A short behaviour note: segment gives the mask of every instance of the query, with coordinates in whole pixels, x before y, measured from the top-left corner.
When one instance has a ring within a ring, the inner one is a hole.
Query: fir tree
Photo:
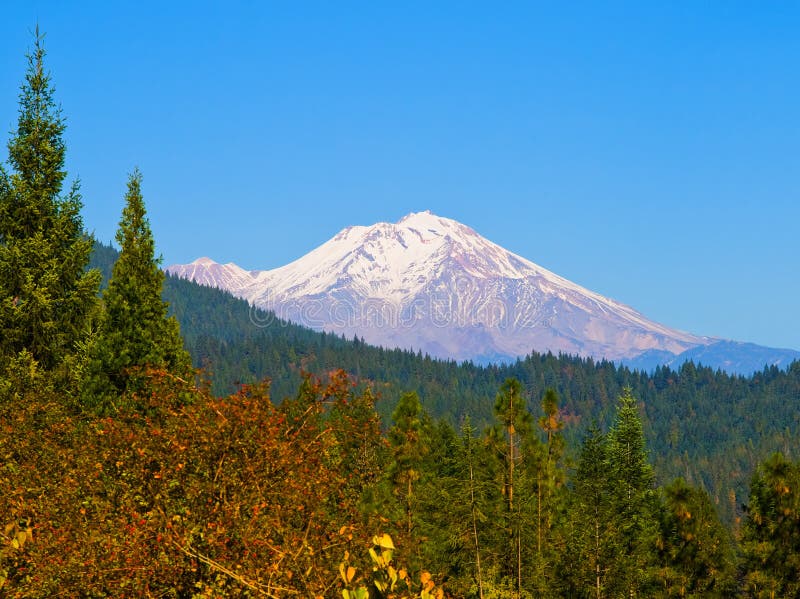
[[[615,517],[613,505],[609,498],[612,490],[610,459],[607,438],[593,425],[587,432],[582,445],[575,480],[572,510],[572,527],[564,571],[568,573],[569,583],[573,591],[579,596],[600,599],[607,596],[608,576],[618,550],[618,542],[613,523]]]
[[[490,430],[490,440],[502,465],[503,479],[502,485],[503,509],[498,511],[498,522],[506,537],[505,547],[500,544],[502,583],[518,597],[533,581],[528,579],[532,557],[530,547],[537,548],[535,539],[530,538],[530,522],[535,521],[534,491],[543,462],[542,458],[544,451],[534,432],[532,416],[528,410],[520,382],[516,379],[508,378],[497,393],[494,409],[495,416],[500,426]]]
[[[610,475],[612,484],[611,495],[617,525],[615,531],[620,542],[614,566],[616,571],[614,577],[618,591],[633,596],[642,593],[645,586],[649,583],[652,549],[656,533],[656,521],[653,471],[648,459],[643,429],[636,402],[629,388],[625,388],[619,399],[615,421],[608,438],[609,444]]]
[[[388,436],[392,453],[393,461],[389,469],[388,475],[394,493],[403,511],[402,519],[398,523],[401,538],[410,548],[418,517],[417,511],[419,504],[417,484],[420,480],[425,457],[430,452],[423,426],[424,413],[421,407],[418,395],[414,391],[402,395],[399,402],[392,415],[394,426],[389,429]]]
[[[129,179],[125,205],[116,238],[121,250],[112,272],[108,287],[103,294],[105,309],[98,336],[90,351],[92,357],[86,388],[86,402],[103,410],[109,408],[122,394],[142,391],[146,380],[138,370],[147,367],[159,368],[179,377],[187,376],[191,361],[184,348],[177,321],[168,315],[168,305],[161,297],[164,275],[159,267],[160,259],[155,259],[155,247],[141,192],[141,175],[136,169]]]
[[[744,587],[748,597],[800,597],[800,466],[788,460],[781,453],[776,453],[759,466],[752,479],[748,505],[746,506],[747,516],[743,529],[742,539],[745,573]]]
[[[541,405],[543,414],[538,421],[540,428],[545,435],[546,444],[542,449],[545,457],[537,463],[536,490],[536,579],[539,590],[538,596],[552,594],[554,588],[556,552],[556,546],[559,542],[558,536],[559,513],[561,509],[566,475],[561,464],[564,446],[564,442],[561,431],[565,425],[559,414],[559,398],[554,389],[548,388],[545,392]]]
[[[62,187],[65,177],[65,145],[63,139],[65,127],[60,108],[54,100],[50,74],[45,69],[43,39],[37,28],[33,52],[28,55],[28,69],[20,94],[17,130],[8,143],[10,174],[0,167],[0,330],[0,369],[13,381],[15,371],[51,373],[50,382],[64,383],[80,369],[79,357],[86,340],[95,310],[100,278],[99,271],[87,271],[93,242],[85,236],[80,212],[82,204],[77,181],[62,196]],[[13,383],[5,391],[15,391]]]
[[[730,537],[720,523],[711,499],[705,491],[691,487],[680,477],[663,489],[664,505],[661,516],[661,530],[659,546],[661,557],[659,572],[660,587],[666,589],[668,594],[683,597],[722,597],[735,596],[733,551]]]

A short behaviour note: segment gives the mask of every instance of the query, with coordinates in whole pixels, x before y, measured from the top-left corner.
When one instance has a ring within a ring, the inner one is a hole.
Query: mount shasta
[[[573,354],[621,362],[647,370],[659,364],[679,365],[686,358],[733,372],[749,373],[769,365],[787,366],[800,352],[775,349],[690,334],[654,322],[630,307],[583,288],[487,240],[463,224],[426,212],[412,213],[395,223],[348,227],[327,242],[292,263],[276,269],[247,271],[232,263],[220,264],[203,257],[189,264],[168,266],[170,274],[222,289],[298,324],[351,337],[355,335],[374,345],[420,350],[435,357],[482,362],[511,360],[534,351]]]

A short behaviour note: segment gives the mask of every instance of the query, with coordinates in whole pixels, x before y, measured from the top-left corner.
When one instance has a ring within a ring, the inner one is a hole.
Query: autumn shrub
[[[11,546],[11,536],[3,536],[0,557],[2,592],[11,597],[73,596],[77,597],[218,596],[326,596],[336,587],[341,554],[374,530],[358,493],[373,482],[380,468],[369,455],[377,456],[381,446],[380,432],[369,394],[356,394],[345,376],[336,372],[327,386],[307,377],[297,396],[273,405],[266,384],[246,387],[228,397],[216,398],[198,389],[187,402],[185,387],[169,380],[154,380],[148,397],[129,397],[116,414],[100,417],[71,412],[57,395],[0,405],[0,510],[3,526],[30,523],[31,539],[18,549]]]

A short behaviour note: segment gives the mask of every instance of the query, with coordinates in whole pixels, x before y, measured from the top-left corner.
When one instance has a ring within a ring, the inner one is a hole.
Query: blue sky
[[[154,234],[165,264],[190,261],[202,255],[250,268],[278,267],[306,253],[348,225],[398,220],[409,212],[427,209],[470,225],[486,237],[586,287],[633,306],[654,320],[696,333],[800,350],[798,257],[800,253],[800,5],[793,2],[577,2],[573,3],[371,2],[61,2],[5,1],[0,22],[0,126],[4,134],[15,127],[18,90],[36,22],[46,33],[47,61],[67,120],[68,168],[83,184],[85,225],[101,239],[112,240],[119,219],[128,172],[138,165]]]

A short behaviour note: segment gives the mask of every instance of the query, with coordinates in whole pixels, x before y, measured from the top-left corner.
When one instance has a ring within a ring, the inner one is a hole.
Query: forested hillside
[[[582,358],[535,354],[509,365],[487,367],[436,360],[413,352],[370,347],[357,339],[346,340],[334,335],[315,332],[281,320],[223,292],[167,276],[164,294],[181,324],[183,334],[196,365],[209,369],[216,393],[232,393],[238,383],[252,383],[268,377],[274,398],[292,397],[305,371],[320,376],[341,367],[357,381],[371,384],[382,399],[376,406],[386,418],[403,392],[415,391],[429,414],[458,426],[467,415],[479,429],[491,422],[494,393],[508,377],[520,380],[528,407],[534,411],[547,388],[553,388],[561,399],[560,408],[566,424],[563,434],[572,447],[592,421],[606,427],[610,421],[616,399],[627,386],[642,403],[645,428],[657,477],[663,482],[679,475],[708,491],[727,523],[740,516],[748,482],[758,462],[777,450],[795,457],[800,438],[800,363],[794,363],[785,371],[772,367],[750,377],[735,376],[688,363],[676,371],[663,367],[650,374]]]

